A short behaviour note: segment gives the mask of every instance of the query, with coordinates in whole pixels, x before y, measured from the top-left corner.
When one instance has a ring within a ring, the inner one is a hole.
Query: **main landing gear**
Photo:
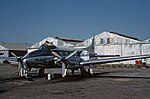
[[[87,70],[83,67],[80,67],[81,75],[83,77],[91,77],[93,74],[93,70],[92,69],[88,69],[88,71],[85,71]]]
[[[33,81],[32,76],[33,75],[28,74],[26,77],[27,80],[29,81]]]
[[[40,68],[38,72],[39,76],[44,76],[44,68]]]

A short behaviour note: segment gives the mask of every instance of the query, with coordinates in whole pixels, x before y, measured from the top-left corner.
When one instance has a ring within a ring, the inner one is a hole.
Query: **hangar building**
[[[16,55],[18,56],[22,56],[26,54],[27,52],[28,47],[32,45],[28,44],[29,43],[16,43],[4,42],[0,42],[0,53],[2,53],[1,57],[2,56],[6,57],[10,57],[14,56],[10,53],[12,52]]]
[[[51,42],[56,46],[61,46],[68,47],[72,47],[76,45],[78,43],[84,42],[83,41],[79,39],[75,39],[60,37],[48,37],[36,43],[29,47],[28,52],[30,52],[37,49],[43,44],[47,41]]]
[[[146,54],[150,54],[150,44],[149,39],[145,41],[142,41],[137,38],[136,38],[129,36],[124,35],[119,33],[113,32],[103,32],[95,36],[95,53],[97,53],[99,55],[113,55],[128,56],[139,55]],[[88,39],[83,42],[76,45],[77,46],[87,46],[92,42],[92,38],[90,38]],[[135,61],[128,61],[124,62],[116,62],[118,63],[131,64],[135,64]],[[147,63],[150,64],[150,59],[147,59]]]

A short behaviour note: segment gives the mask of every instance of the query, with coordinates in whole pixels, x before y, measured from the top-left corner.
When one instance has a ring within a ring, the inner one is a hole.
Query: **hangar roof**
[[[150,43],[150,38],[143,41],[145,43]]]
[[[74,39],[70,38],[60,37],[57,36],[54,38],[58,39],[69,42],[79,42],[77,43],[82,42],[84,41],[79,39]]]
[[[4,42],[0,42],[1,47],[2,46],[8,50],[27,50],[27,47],[32,46],[30,44],[26,43],[18,43]],[[1,49],[0,48],[0,50],[1,50]]]
[[[115,32],[110,32],[110,33],[114,34],[128,38],[135,40],[141,41],[137,38],[125,35]]]

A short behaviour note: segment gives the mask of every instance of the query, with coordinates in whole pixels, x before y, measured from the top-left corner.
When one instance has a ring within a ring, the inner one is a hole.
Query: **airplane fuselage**
[[[28,68],[61,68],[61,64],[57,63],[55,63],[57,59],[58,60],[52,53],[52,51],[58,54],[63,57],[66,57],[67,56],[74,51],[78,49],[72,49],[74,48],[70,49],[72,48],[69,49],[61,47],[62,48],[55,47],[51,48],[48,46],[46,47],[41,47],[37,50],[34,51],[27,54],[23,57],[22,56],[21,61],[25,60],[26,58],[26,63],[28,66]],[[80,54],[82,51],[80,48],[77,53],[75,53],[77,54],[73,56],[68,59],[69,63],[69,64],[68,68],[72,68],[72,65],[74,69],[75,65],[77,67],[79,67],[80,62],[84,59],[80,58]]]

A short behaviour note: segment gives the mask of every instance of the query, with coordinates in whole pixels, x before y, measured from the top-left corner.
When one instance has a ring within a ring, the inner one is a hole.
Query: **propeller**
[[[65,63],[62,62],[62,77],[65,77],[67,73],[67,71]]]
[[[73,52],[64,59],[68,59],[77,53],[77,51],[75,51]]]
[[[58,58],[59,59],[63,58],[55,52],[53,51],[52,51],[52,54]]]
[[[66,57],[65,58],[57,54],[57,53],[52,51],[52,54],[58,58],[59,59],[55,62],[61,62],[62,64],[62,77],[65,77],[67,73],[67,67],[69,63],[68,64],[68,59],[77,53],[77,51],[75,51],[70,54]]]
[[[18,65],[19,74],[21,77],[25,75],[25,70],[24,72],[23,66],[20,61],[21,59],[21,57],[18,57],[15,53],[11,52],[12,55],[17,59]]]
[[[12,52],[11,53],[14,57],[18,58],[17,55]]]
[[[22,57],[17,56],[15,53],[11,52],[11,56],[12,54],[14,56],[16,61],[20,62],[21,58]]]

